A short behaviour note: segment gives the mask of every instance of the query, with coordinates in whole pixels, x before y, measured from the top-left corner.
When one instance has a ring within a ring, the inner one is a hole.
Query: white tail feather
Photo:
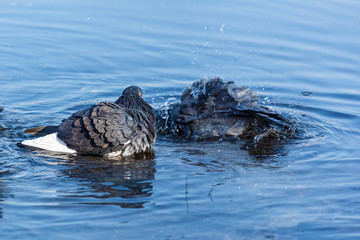
[[[23,141],[22,144],[28,146],[37,148],[56,152],[67,153],[76,153],[76,151],[67,147],[65,143],[57,137],[57,133],[53,133],[48,135],[34,139],[28,140]]]

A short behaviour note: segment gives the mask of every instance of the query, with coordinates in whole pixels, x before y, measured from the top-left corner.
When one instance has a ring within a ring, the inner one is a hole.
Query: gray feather
[[[139,95],[139,88],[133,86],[124,90],[123,94],[115,103],[107,102],[102,102],[87,109],[75,113],[67,119],[59,126],[58,137],[67,144],[68,147],[75,150],[80,153],[87,154],[97,154],[104,155],[116,151],[126,155],[130,155],[136,153],[148,150],[155,141],[155,116],[151,106],[144,101]]]

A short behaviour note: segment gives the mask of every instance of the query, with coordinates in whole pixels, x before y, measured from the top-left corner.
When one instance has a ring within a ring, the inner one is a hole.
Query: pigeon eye
[[[142,93],[143,92],[139,91],[139,96],[142,97]]]

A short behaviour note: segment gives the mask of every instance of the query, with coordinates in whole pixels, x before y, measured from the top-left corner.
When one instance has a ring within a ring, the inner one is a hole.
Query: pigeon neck
[[[126,97],[122,96],[117,99],[116,103],[130,109],[136,108],[138,100],[137,102],[137,100],[135,96],[131,96],[131,95],[129,96],[124,96]]]

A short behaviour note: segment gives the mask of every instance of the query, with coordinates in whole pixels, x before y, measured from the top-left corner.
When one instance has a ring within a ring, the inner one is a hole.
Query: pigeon
[[[98,155],[112,157],[125,157],[150,150],[155,141],[156,136],[155,127],[155,115],[152,108],[142,97],[142,90],[137,86],[131,86],[126,88],[116,102],[101,102],[87,109],[76,112],[66,119],[56,128],[49,129],[57,131],[38,138],[22,141],[23,145],[61,153],[74,154],[83,154]],[[45,131],[48,128],[33,129]],[[31,128],[27,131],[31,134]]]
[[[274,129],[271,125],[288,125],[288,120],[278,114],[263,106],[258,105],[259,96],[247,87],[239,86],[232,81],[226,82],[219,78],[208,79],[207,78],[196,81],[182,92],[180,101],[168,105],[157,114],[157,120],[158,130],[160,133],[176,135],[193,140],[211,140],[241,138],[261,138],[274,133]]]

